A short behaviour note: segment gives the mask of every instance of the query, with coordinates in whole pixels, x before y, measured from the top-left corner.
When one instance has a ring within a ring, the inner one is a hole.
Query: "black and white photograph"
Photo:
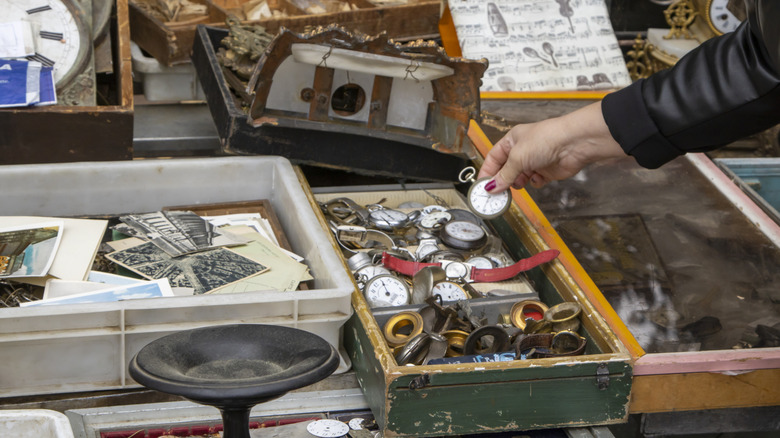
[[[110,253],[106,255],[108,259],[148,279],[155,279],[168,278],[172,287],[184,287],[193,288],[196,295],[202,294],[212,290],[264,272],[269,268],[257,262],[224,248],[209,250],[174,258],[170,256],[149,241],[130,248]]]
[[[129,235],[149,240],[170,255],[174,257],[218,247],[233,246],[246,243],[247,241],[220,230],[210,223],[191,211],[159,211],[151,213],[135,215],[127,215],[120,218],[124,225],[118,225],[115,229]]]

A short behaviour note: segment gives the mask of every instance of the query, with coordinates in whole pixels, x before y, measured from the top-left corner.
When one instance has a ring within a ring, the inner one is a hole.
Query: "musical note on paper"
[[[495,3],[489,2],[487,5],[487,13],[489,25],[494,37],[506,37],[509,33],[507,25],[504,19],[502,14],[498,8]]]
[[[561,90],[618,88],[631,83],[622,54],[613,31],[605,0],[490,0],[460,0],[449,4],[463,56],[471,59],[488,58],[489,65],[482,82],[482,90]]]
[[[555,0],[560,5],[559,12],[563,17],[567,18],[572,32],[573,33],[575,32],[573,23],[572,22],[572,16],[574,15],[574,11],[571,6],[570,0]]]

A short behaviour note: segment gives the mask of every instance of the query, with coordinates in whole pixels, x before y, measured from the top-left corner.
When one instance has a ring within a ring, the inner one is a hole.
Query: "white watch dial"
[[[729,1],[730,0],[710,0],[708,3],[707,18],[714,30],[722,34],[728,33],[734,31],[741,23],[726,7]]]
[[[453,221],[448,223],[440,230],[439,235],[441,242],[450,247],[460,250],[473,250],[482,246],[487,242],[487,235],[482,227],[471,222],[463,221]]]
[[[360,269],[355,273],[358,280],[366,282],[377,276],[382,275],[387,275],[392,273],[388,269],[382,266],[373,265],[369,265]]]
[[[364,291],[364,295],[370,307],[376,307],[399,306],[409,304],[410,298],[409,288],[403,280],[393,275],[380,275],[370,280],[366,285]]]
[[[433,205],[429,205],[423,208],[423,214],[429,214],[436,211],[447,211],[447,208],[443,206],[434,204]]]
[[[363,423],[365,422],[365,418],[357,417],[350,420],[349,419],[348,426],[353,430],[359,430],[363,429]]]
[[[491,269],[495,267],[492,261],[488,258],[484,256],[475,256],[470,258],[465,262],[476,268],[481,269]]]
[[[54,0],[3,0],[0,4],[0,20],[5,22],[22,21],[31,23],[35,42],[35,54],[26,59],[40,62],[45,66],[52,67],[55,82],[59,88],[69,82],[83,66],[91,41],[89,34],[81,18],[79,9],[72,1]]]
[[[452,237],[466,241],[476,241],[482,239],[485,235],[485,231],[479,226],[470,222],[462,221],[457,221],[455,222],[451,222],[445,225],[446,232]]]
[[[340,421],[327,419],[317,420],[312,422],[307,425],[307,431],[316,437],[325,438],[334,438],[341,437],[349,433],[349,427],[347,424]]]
[[[451,301],[464,300],[468,299],[468,296],[463,288],[459,285],[453,282],[447,281],[441,281],[443,282],[436,283],[431,290],[431,295],[440,295],[443,301]]]
[[[432,229],[441,227],[442,225],[451,220],[452,216],[448,213],[444,211],[435,211],[428,214],[423,215],[419,222],[420,227],[427,229]]]
[[[490,177],[479,180],[470,188],[467,199],[470,206],[475,213],[485,218],[494,218],[504,213],[508,208],[512,201],[509,190],[496,194],[488,193],[485,189],[485,185],[490,181]]]
[[[469,268],[466,264],[459,262],[451,262],[444,265],[444,270],[447,278],[456,279],[464,279],[469,273]]]

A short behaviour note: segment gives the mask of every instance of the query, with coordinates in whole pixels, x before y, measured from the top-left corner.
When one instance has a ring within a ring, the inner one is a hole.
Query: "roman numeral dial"
[[[35,41],[35,53],[27,57],[28,60],[37,61],[46,66],[53,68],[55,81],[58,89],[65,87],[80,72],[86,68],[91,50],[91,40],[90,31],[84,19],[85,13],[74,0],[0,0],[0,20],[5,22],[22,21],[30,23]]]

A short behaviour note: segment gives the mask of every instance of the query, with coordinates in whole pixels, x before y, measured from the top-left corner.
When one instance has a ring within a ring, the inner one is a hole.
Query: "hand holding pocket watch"
[[[500,193],[494,194],[489,193],[485,187],[492,178],[487,178],[475,179],[476,171],[474,167],[469,166],[463,169],[460,173],[458,178],[461,183],[472,182],[472,185],[469,190],[467,196],[467,203],[472,211],[484,219],[492,219],[501,215],[506,212],[511,204],[512,200],[509,190]]]

